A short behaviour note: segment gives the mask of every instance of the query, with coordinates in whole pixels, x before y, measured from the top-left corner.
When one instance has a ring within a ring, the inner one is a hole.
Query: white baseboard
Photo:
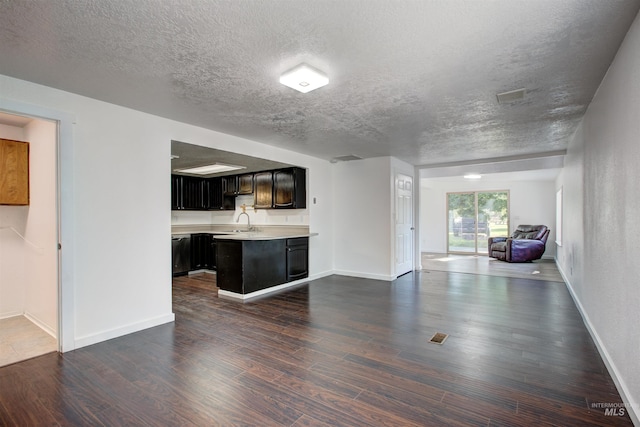
[[[101,342],[153,327],[172,322],[176,319],[174,313],[170,313],[155,318],[149,319],[99,333],[79,337],[74,340],[74,349],[76,349]]]
[[[56,330],[52,328],[44,322],[39,319],[35,316],[29,313],[25,312],[24,315],[26,318],[57,340],[57,335]]]
[[[0,313],[0,320],[3,319],[19,316],[22,316],[24,312],[20,311],[11,311],[13,312],[8,312]]]
[[[349,271],[341,270],[334,270],[332,274],[361,278],[377,280],[390,281],[396,280],[397,276],[393,275],[387,275],[373,274],[358,272]]]
[[[566,284],[566,286],[583,319],[583,321],[593,340],[599,353],[603,360],[608,371],[614,382],[623,402],[627,404],[626,409],[632,421],[635,426],[640,426],[640,421],[639,414],[635,412],[638,407],[636,402],[632,402],[630,398],[631,395],[625,382],[592,323],[588,315],[576,294],[568,278],[555,258],[556,265],[560,273]]]
[[[258,297],[267,295],[284,290],[285,289],[303,284],[332,274],[331,272],[324,272],[326,273],[316,274],[305,278],[260,290],[245,294],[241,294],[220,289],[218,291],[218,296],[225,298],[242,301],[247,301]]]

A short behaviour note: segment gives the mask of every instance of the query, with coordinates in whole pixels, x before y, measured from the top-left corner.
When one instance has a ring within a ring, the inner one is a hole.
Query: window
[[[556,197],[556,243],[558,246],[562,246],[562,227],[563,195],[563,191],[562,187],[557,190]]]
[[[473,192],[447,193],[447,204],[448,226],[447,234],[448,242],[448,252],[457,253],[488,254],[487,239],[490,237],[509,236],[508,212],[509,200],[509,191],[493,191],[491,192]]]

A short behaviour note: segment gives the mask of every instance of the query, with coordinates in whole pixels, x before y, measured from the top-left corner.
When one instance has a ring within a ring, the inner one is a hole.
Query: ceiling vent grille
[[[360,160],[363,158],[353,155],[347,155],[343,156],[335,157],[331,159],[331,163],[334,163],[342,161],[347,161]]]
[[[499,104],[509,103],[512,102],[524,99],[526,92],[525,87],[520,89],[514,90],[497,94],[497,99]]]

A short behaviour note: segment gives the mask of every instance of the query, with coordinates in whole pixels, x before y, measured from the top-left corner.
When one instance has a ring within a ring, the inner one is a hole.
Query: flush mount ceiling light
[[[463,176],[466,179],[474,180],[481,179],[482,176],[479,174],[467,174]]]
[[[176,169],[173,171],[178,172],[193,174],[204,175],[223,172],[245,169],[245,167],[241,166],[231,165],[219,163],[215,163],[213,164],[190,168]]]
[[[279,81],[284,85],[301,92],[306,93],[321,87],[327,85],[329,81],[328,77],[320,71],[308,65],[303,63],[288,71],[281,75]]]

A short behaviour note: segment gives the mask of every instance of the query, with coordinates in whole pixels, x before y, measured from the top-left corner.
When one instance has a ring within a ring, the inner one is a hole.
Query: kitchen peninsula
[[[246,299],[280,289],[286,285],[308,277],[308,239],[318,233],[310,233],[307,226],[264,226],[235,229],[227,225],[184,225],[171,227],[173,237],[191,235],[191,255],[197,257],[198,246],[203,247],[196,239],[204,237],[206,242],[203,249],[208,251],[217,272],[217,285],[219,289],[219,295],[239,299]],[[208,250],[207,243],[212,248]]]

